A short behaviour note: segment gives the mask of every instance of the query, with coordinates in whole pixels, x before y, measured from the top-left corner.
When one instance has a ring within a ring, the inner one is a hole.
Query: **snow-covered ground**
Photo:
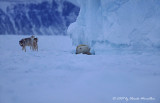
[[[160,103],[160,54],[158,53],[127,53],[114,53],[113,54],[111,50],[110,53],[93,55],[79,55],[73,54],[75,47],[71,45],[73,44],[70,38],[66,36],[38,36],[39,40],[39,52],[34,51],[34,52],[27,48],[27,52],[22,51],[18,41],[26,36],[0,35],[0,103],[127,103]]]

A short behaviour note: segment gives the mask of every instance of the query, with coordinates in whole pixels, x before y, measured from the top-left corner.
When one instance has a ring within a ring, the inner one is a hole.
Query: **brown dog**
[[[33,36],[29,37],[31,38],[25,38],[20,40],[19,43],[22,48],[23,51],[24,49],[26,53],[26,46],[29,46],[30,48],[30,49],[39,51],[38,50],[38,43],[37,45],[38,39]]]

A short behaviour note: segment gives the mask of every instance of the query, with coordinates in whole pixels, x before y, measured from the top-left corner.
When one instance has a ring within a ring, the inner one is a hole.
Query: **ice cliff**
[[[147,48],[151,48],[152,49],[154,48],[159,49],[160,47],[160,1],[158,0],[69,0],[75,4],[80,6],[80,12],[76,22],[75,22],[69,26],[68,33],[71,37],[74,45],[83,44],[87,44],[91,46],[91,47],[95,49],[114,48],[127,48],[143,50]]]

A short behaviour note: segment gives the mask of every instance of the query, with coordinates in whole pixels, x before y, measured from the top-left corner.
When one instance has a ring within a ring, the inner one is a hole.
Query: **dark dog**
[[[38,51],[38,38],[34,38],[33,43],[33,50]]]

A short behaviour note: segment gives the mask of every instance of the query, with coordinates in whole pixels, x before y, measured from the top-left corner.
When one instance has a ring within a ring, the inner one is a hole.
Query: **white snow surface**
[[[28,46],[27,52],[22,51],[18,41],[26,36],[0,35],[0,103],[160,103],[160,57],[159,53],[125,53],[116,53],[109,50],[107,54],[85,55],[82,54],[78,55],[74,54],[75,49],[76,47],[72,46],[72,41],[69,37],[65,36],[38,36],[39,42],[38,41],[39,48],[38,52],[30,50]],[[143,97],[147,98],[151,97],[156,100],[130,100],[129,97],[139,98]],[[113,97],[125,97],[129,99],[128,102],[125,100],[113,100]]]

